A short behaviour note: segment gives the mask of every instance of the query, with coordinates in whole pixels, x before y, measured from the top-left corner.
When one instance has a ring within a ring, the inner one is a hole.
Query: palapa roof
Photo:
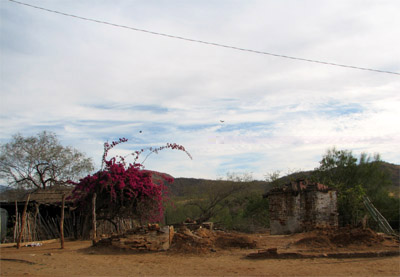
[[[11,196],[7,201],[2,201],[3,204],[8,202],[13,203],[16,201],[19,202],[26,202],[29,192],[30,194],[30,202],[35,202],[39,204],[54,204],[56,205],[61,204],[63,194],[67,198],[72,195],[73,187],[59,186],[50,187],[45,189],[39,189],[22,194],[19,194],[14,197]],[[71,201],[66,200],[67,203]]]
[[[65,193],[65,197],[71,196],[72,194],[73,187],[52,187],[50,188],[44,189],[40,189],[33,192],[30,197],[30,201],[34,201],[41,204],[52,204],[61,203],[62,201],[62,197]]]

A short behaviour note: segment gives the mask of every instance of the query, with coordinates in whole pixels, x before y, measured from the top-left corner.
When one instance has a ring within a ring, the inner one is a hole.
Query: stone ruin
[[[316,183],[301,179],[290,183],[282,187],[273,189],[263,196],[269,199],[270,228],[272,235],[286,234],[309,231],[318,228],[338,228],[337,191],[322,184]]]

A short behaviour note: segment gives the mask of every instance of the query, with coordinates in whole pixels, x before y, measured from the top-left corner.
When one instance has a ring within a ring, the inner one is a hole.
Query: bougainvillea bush
[[[166,148],[184,151],[191,159],[190,155],[183,146],[175,144],[168,144],[164,147],[143,149],[132,153],[135,162],[127,164],[125,157],[118,156],[107,159],[109,150],[119,144],[127,141],[127,139],[123,138],[110,144],[106,142],[104,145],[104,154],[102,160],[102,169],[99,171],[82,179],[77,183],[69,182],[75,186],[72,197],[78,207],[89,213],[92,206],[92,199],[95,192],[96,194],[96,215],[99,220],[107,220],[111,222],[116,218],[121,218],[132,217],[144,222],[157,222],[161,220],[163,216],[165,203],[167,199],[167,188],[164,182],[173,183],[173,178],[168,175],[152,171],[145,170],[143,165],[136,162],[142,152],[149,151],[149,154],[156,153]]]

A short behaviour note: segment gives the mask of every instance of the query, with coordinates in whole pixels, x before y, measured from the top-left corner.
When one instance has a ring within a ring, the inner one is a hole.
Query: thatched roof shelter
[[[45,189],[39,189],[32,191],[20,193],[22,192],[12,193],[14,192],[10,191],[7,196],[7,200],[0,201],[0,205],[3,207],[11,206],[15,206],[15,201],[19,206],[24,204],[27,199],[28,194],[31,194],[29,203],[30,205],[34,204],[45,205],[61,206],[62,196],[65,194],[66,199],[73,194],[72,193],[73,187],[61,186],[55,186],[57,187],[52,187]],[[72,204],[72,200],[66,200],[66,204]]]
[[[72,195],[72,187],[54,187],[43,190],[44,189],[37,190],[32,193],[31,194],[30,200],[36,202],[40,204],[56,204],[61,203],[63,194],[67,198]]]

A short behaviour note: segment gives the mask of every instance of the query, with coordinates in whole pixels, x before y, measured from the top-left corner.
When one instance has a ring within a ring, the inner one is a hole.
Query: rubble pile
[[[299,240],[294,244],[297,246],[311,248],[333,248],[333,246],[331,242],[328,237],[324,236],[309,236],[311,237],[306,237]]]
[[[344,228],[330,228],[318,229],[305,233],[300,233],[289,235],[290,243],[283,246],[258,250],[258,252],[248,254],[247,257],[253,259],[288,259],[343,258],[361,258],[380,257],[399,256],[399,242],[395,239],[391,237],[376,233],[370,229],[346,227]]]
[[[129,230],[123,234],[119,235],[111,235],[110,237],[101,239],[93,245],[97,247],[105,246],[117,248],[121,249],[140,250],[156,251],[165,250],[169,249],[174,235],[174,230],[172,226],[165,226],[161,228],[156,224],[152,225],[149,225],[145,227],[144,226]]]
[[[368,228],[364,229],[360,228],[356,228],[344,227],[345,228],[333,229],[321,229],[310,232],[308,236],[297,241],[293,244],[300,247],[315,248],[326,248],[345,247],[351,245],[373,246],[381,243],[385,239],[376,233],[372,230]]]
[[[355,229],[349,228],[343,228],[339,229],[336,233],[330,234],[329,237],[332,243],[338,246],[346,246],[352,244],[360,244],[370,246],[381,243],[385,239],[376,233],[372,230],[368,228],[364,229],[360,228]]]
[[[170,250],[175,252],[190,253],[203,253],[216,252],[219,247],[219,249],[234,248],[256,248],[256,242],[245,235],[241,234],[232,233],[228,233],[221,231],[215,231],[205,228],[200,228],[196,230],[192,231],[185,226],[181,226],[174,235],[174,236]]]
[[[120,249],[141,250],[153,251],[168,250],[178,253],[203,253],[216,252],[216,249],[237,248],[256,248],[256,242],[245,235],[212,230],[212,225],[208,224],[204,226],[198,225],[196,229],[193,224],[187,226],[187,224],[182,224],[175,230],[173,226],[168,226],[160,227],[156,224],[129,230],[123,234],[111,236],[100,240],[95,243],[94,247],[111,247]]]

